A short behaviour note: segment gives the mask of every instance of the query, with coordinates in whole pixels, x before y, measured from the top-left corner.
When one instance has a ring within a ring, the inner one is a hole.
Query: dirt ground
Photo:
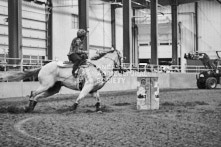
[[[51,146],[66,147],[70,146],[85,147],[110,147],[135,147],[139,146],[144,147],[186,147],[221,147],[221,89],[211,90],[185,89],[187,90],[160,90],[160,109],[156,110],[140,111],[136,110],[136,91],[101,93],[101,98],[103,113],[96,113],[94,105],[96,103],[95,99],[87,97],[78,108],[76,112],[69,111],[67,107],[71,106],[76,98],[76,96],[66,95],[57,95],[41,101],[38,103],[33,113],[27,114],[19,111],[21,107],[27,105],[28,99],[26,98],[0,99],[0,147],[32,147]]]

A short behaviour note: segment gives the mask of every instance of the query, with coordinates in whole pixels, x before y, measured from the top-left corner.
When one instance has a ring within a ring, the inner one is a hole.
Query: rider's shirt
[[[88,51],[84,51],[83,45],[83,41],[79,38],[74,38],[71,44],[70,50],[68,54],[69,55],[73,53],[80,54],[85,53]]]

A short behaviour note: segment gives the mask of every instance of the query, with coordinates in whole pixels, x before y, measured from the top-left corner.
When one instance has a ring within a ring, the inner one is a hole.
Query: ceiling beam
[[[150,6],[150,1],[152,0],[134,0],[130,1],[132,2],[132,7],[135,9],[143,9],[148,8],[149,10]],[[171,5],[173,4],[173,0],[158,0],[158,5],[164,6]],[[183,4],[192,3],[199,1],[204,1],[202,0],[177,0],[177,4],[179,5]],[[121,2],[122,4],[122,0],[104,0],[102,1],[111,2]],[[221,0],[216,0],[219,2],[221,2]],[[203,0],[205,1],[207,0]]]
[[[200,0],[177,0],[177,3],[178,5],[181,5],[181,4],[193,3],[198,1],[200,1]],[[172,5],[172,0],[159,0],[159,2],[158,3],[161,4],[161,5],[166,6],[166,5]],[[202,0],[201,0],[202,1]]]
[[[132,7],[135,9],[141,9],[150,8],[150,3],[145,0],[132,0]]]
[[[180,4],[194,3],[194,2],[200,1],[200,0],[186,0],[184,1],[184,0],[178,0],[178,3],[180,5]],[[201,1],[202,1],[202,0]]]

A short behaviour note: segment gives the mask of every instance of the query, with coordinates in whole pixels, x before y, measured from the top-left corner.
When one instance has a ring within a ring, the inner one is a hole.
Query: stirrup
[[[73,75],[75,79],[76,77],[77,79],[78,74],[76,73]]]
[[[72,71],[72,75],[75,77],[73,78],[77,78],[78,75],[79,74],[75,72],[77,71],[73,72]]]

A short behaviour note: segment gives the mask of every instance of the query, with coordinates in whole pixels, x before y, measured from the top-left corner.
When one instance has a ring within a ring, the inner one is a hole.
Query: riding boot
[[[77,78],[77,73],[75,73],[75,72],[81,63],[81,60],[78,60],[74,63],[72,73],[75,78]]]
[[[100,111],[101,106],[100,108],[100,102],[97,102],[95,105],[97,113],[99,111]]]
[[[34,109],[37,103],[37,101],[31,100],[29,102],[29,106],[25,108],[25,112],[27,113],[28,112],[32,112]]]
[[[78,69],[76,68],[78,68],[76,64],[74,64],[73,67],[72,71],[72,75],[76,78],[77,78],[77,73],[74,72]]]

